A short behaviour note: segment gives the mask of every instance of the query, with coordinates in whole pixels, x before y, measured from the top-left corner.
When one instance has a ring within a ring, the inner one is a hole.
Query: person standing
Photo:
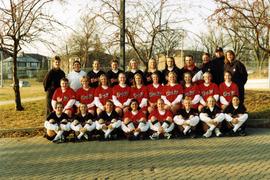
[[[87,75],[85,71],[81,70],[81,63],[77,60],[73,62],[73,71],[71,71],[67,76],[68,81],[69,79],[69,84],[70,88],[71,88],[75,91],[77,91],[80,87],[81,89],[82,85],[80,81],[80,80],[82,77]]]
[[[213,78],[212,81],[214,83],[218,85],[223,82],[224,82],[224,58],[225,60],[223,49],[220,47],[218,47],[215,51],[215,57],[212,61],[211,66],[212,67],[210,73],[211,73]]]
[[[47,73],[44,78],[43,83],[44,89],[46,93],[46,114],[49,115],[53,110],[52,106],[51,105],[52,97],[54,93],[55,90],[60,87],[60,80],[65,77],[65,75],[64,71],[61,70],[60,67],[61,60],[59,56],[55,56],[53,60],[53,68],[49,71]]]
[[[167,57],[166,59],[166,63],[165,68],[162,72],[163,81],[163,85],[166,85],[168,82],[168,75],[170,72],[174,72],[176,74],[177,78],[177,82],[180,83],[182,81],[182,77],[183,75],[182,70],[178,68],[175,62],[175,61],[174,57]]]
[[[157,66],[157,62],[154,58],[150,58],[152,59],[149,59],[148,64],[148,66],[144,73],[145,74],[146,82],[145,82],[146,84],[144,85],[149,85],[153,83],[152,76],[153,72],[154,73],[158,74],[159,82],[159,84],[162,84],[163,80],[163,77],[161,71],[159,71]]]
[[[111,63],[111,68],[107,73],[108,82],[111,87],[115,87],[114,86],[119,84],[118,79],[119,74],[124,72],[122,71],[124,70],[119,69],[119,64],[117,60],[112,60]]]
[[[89,85],[91,86],[89,87],[95,88],[99,87],[98,86],[100,74],[101,75],[106,73],[100,69],[100,62],[98,60],[94,60],[92,66],[93,69],[87,73],[88,78],[89,76],[90,81]]]
[[[244,91],[244,87],[247,81],[248,76],[246,68],[243,63],[238,60],[235,59],[235,53],[231,50],[230,50],[226,52],[225,57],[225,61],[224,70],[230,72],[232,75],[232,81],[238,85],[239,94],[239,98],[241,103],[244,103],[244,96],[245,92]]]
[[[134,75],[138,73],[141,74],[143,82],[145,85],[145,80],[146,82],[144,75],[144,73],[140,70],[138,66],[138,62],[134,59],[131,59],[129,63],[129,69],[126,73],[126,84],[131,87],[133,84],[134,86]]]

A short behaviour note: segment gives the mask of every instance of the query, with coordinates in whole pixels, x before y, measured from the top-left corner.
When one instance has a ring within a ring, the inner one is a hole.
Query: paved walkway
[[[42,137],[26,138],[0,138],[0,179],[100,179],[170,179],[270,179],[270,133],[269,129],[249,129],[249,136],[245,137],[200,139],[177,139],[173,140],[143,141],[130,142],[125,140],[120,141],[102,142],[95,141],[91,142],[78,143],[52,144]]]
[[[40,100],[45,99],[45,96],[41,96],[37,97],[25,98],[20,101],[24,102],[30,102]],[[14,104],[15,102],[15,100],[7,100],[5,101],[0,101],[0,106],[3,105]]]

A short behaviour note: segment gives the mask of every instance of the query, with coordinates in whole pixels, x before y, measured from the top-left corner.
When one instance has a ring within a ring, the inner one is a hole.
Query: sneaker
[[[191,138],[193,139],[196,138],[196,133],[192,131],[191,131],[188,133],[190,137]]]
[[[86,140],[89,140],[89,138],[87,134],[85,134],[83,135]]]
[[[246,136],[246,134],[245,130],[242,129],[238,130],[239,137],[240,136]]]
[[[159,138],[159,137],[158,133],[154,133],[150,136],[148,137],[152,140],[155,140]]]
[[[203,137],[207,138],[211,137],[212,133],[212,131],[208,129],[206,133],[203,134]]]
[[[169,133],[165,133],[164,136],[166,139],[170,139],[171,138],[171,134]]]
[[[215,130],[214,130],[217,137],[219,137],[223,134],[221,133],[219,128],[215,128]]]

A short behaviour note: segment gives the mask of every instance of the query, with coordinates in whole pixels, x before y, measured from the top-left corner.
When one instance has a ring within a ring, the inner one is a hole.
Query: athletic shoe
[[[207,138],[211,137],[212,133],[212,131],[208,129],[206,133],[202,135],[204,136],[203,137]]]
[[[165,133],[164,136],[166,139],[170,139],[171,138],[171,134],[169,133]]]
[[[148,137],[152,140],[156,140],[160,138],[159,137],[158,133],[154,133],[150,136]]]
[[[89,138],[87,134],[85,134],[83,135],[86,140],[89,140]]]
[[[221,133],[219,128],[215,128],[215,130],[214,130],[217,137],[219,137],[223,134]]]
[[[239,136],[246,136],[246,134],[245,130],[244,130],[240,128],[239,128],[238,132]]]

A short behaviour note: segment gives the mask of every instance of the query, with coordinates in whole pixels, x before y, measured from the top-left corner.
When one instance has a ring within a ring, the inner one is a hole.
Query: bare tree
[[[26,46],[30,44],[35,41],[40,41],[45,43],[49,43],[46,39],[42,39],[44,33],[53,32],[54,23],[57,23],[52,16],[48,15],[43,12],[43,8],[48,4],[55,0],[1,0],[0,3],[0,23],[1,47],[8,50],[12,53],[13,63],[13,87],[15,94],[15,98],[16,110],[20,111],[24,109],[21,103],[20,90],[19,83],[19,79],[17,75],[17,57],[18,53],[22,48],[22,46]]]
[[[88,59],[89,59],[89,52],[90,48],[94,48],[94,47],[96,43],[97,34],[96,23],[95,19],[96,17],[89,14],[87,14],[81,16],[79,24],[77,29],[69,38],[68,43],[71,54],[74,54],[80,57],[82,66],[85,67]]]
[[[270,0],[244,0],[240,1],[226,0],[215,0],[218,6],[214,13],[210,16],[210,20],[213,20],[223,27],[225,27],[241,38],[245,38],[250,43],[257,46],[264,51],[270,54],[270,11]],[[250,31],[247,35],[246,30]],[[245,35],[243,36],[242,32],[245,32]]]
[[[145,65],[147,65],[147,60],[154,55],[154,48],[156,41],[157,37],[160,33],[165,32],[169,29],[181,29],[181,23],[187,20],[178,15],[182,13],[182,4],[176,2],[165,0],[147,0],[145,1],[134,0],[126,2],[126,44],[135,51],[137,58]],[[91,12],[96,12],[96,15],[101,18],[106,25],[104,29],[109,37],[107,42],[111,44],[111,46],[119,44],[120,12],[120,5],[119,1],[113,0],[100,0],[102,3],[101,8],[97,11],[92,8]],[[110,34],[105,30],[110,29]]]

